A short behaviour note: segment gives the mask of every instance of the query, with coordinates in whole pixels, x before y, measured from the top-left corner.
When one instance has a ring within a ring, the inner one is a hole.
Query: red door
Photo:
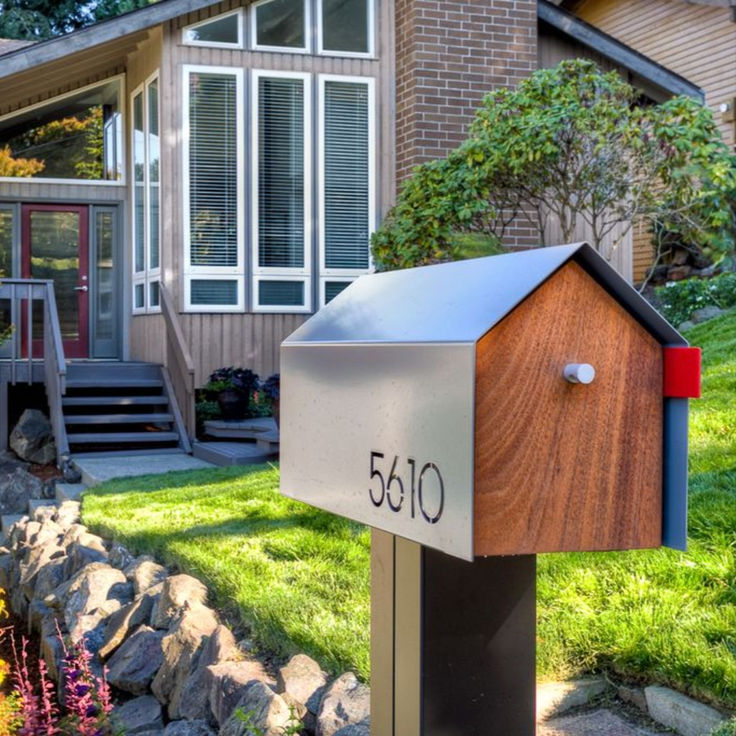
[[[78,358],[89,357],[89,210],[87,206],[69,205],[24,204],[22,208],[22,227],[21,272],[23,278],[53,280],[65,357]],[[42,356],[42,315],[40,310],[34,310],[34,341],[33,352],[36,357]]]

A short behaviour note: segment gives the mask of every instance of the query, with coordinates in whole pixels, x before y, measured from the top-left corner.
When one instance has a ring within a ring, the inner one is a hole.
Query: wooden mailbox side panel
[[[474,524],[476,556],[583,550],[605,550],[656,547],[662,544],[662,449],[663,445],[662,346],[576,263],[570,261],[477,343]],[[567,363],[591,363],[597,372],[590,385],[570,384],[562,376]]]

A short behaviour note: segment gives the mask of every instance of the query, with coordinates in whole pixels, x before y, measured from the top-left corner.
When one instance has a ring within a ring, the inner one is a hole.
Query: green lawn
[[[662,682],[705,699],[736,708],[736,394],[736,315],[729,315],[693,329],[687,337],[705,348],[704,399],[692,402],[690,548],[687,554],[665,549],[647,552],[546,555],[539,557],[538,669],[540,678],[554,678],[605,669],[633,680]],[[151,552],[207,580],[217,594],[217,604],[248,622],[261,645],[282,655],[302,649],[335,671],[353,667],[363,678],[369,675],[369,535],[364,529],[279,496],[277,470],[262,467],[249,470],[233,468],[111,482],[84,497],[84,521],[124,541],[136,552]]]

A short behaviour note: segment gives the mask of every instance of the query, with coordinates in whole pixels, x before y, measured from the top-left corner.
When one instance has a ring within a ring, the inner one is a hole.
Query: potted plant
[[[273,414],[277,427],[279,426],[279,422],[280,416],[279,412],[280,406],[280,373],[276,373],[272,375],[261,384],[261,389],[271,402],[273,410]]]
[[[252,371],[248,369],[228,367],[216,370],[210,375],[208,383],[204,387],[207,392],[214,394],[224,419],[229,420],[235,420],[245,418],[248,412],[251,397],[258,385],[258,376]]]

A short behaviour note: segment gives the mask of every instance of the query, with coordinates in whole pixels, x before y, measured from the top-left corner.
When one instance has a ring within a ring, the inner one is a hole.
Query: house
[[[556,52],[599,54],[656,94],[699,93],[699,88],[543,0],[256,0],[162,0],[155,4],[61,37],[17,49],[0,46],[0,148],[23,175],[0,176],[0,265],[7,277],[0,289],[0,311],[17,325],[15,340],[0,351],[0,447],[7,437],[9,388],[23,381],[44,384],[60,453],[128,443],[177,444],[187,450],[194,425],[193,392],[216,367],[238,364],[265,375],[277,370],[280,341],[353,280],[371,269],[369,237],[414,164],[442,155],[461,142],[479,99],[493,86],[514,85]],[[535,232],[520,224],[509,232],[510,246],[535,246]],[[618,268],[627,276],[631,266],[625,252]]]

